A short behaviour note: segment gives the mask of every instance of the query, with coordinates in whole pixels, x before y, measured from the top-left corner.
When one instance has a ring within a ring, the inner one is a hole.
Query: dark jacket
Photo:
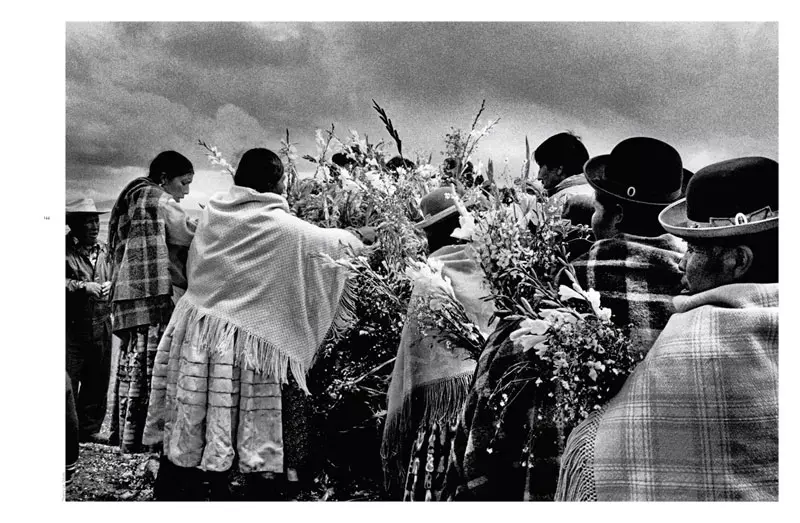
[[[104,243],[98,242],[91,248],[81,248],[74,237],[69,233],[66,237],[66,317],[67,329],[78,331],[89,331],[92,325],[100,324],[109,320],[110,316],[110,304],[105,300],[100,300],[92,297],[86,292],[83,282],[93,282],[101,284],[111,279],[110,267],[107,260],[107,249]],[[88,251],[93,249],[98,251],[97,259],[93,264]]]

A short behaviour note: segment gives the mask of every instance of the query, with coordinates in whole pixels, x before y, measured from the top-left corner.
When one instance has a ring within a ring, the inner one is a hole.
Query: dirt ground
[[[147,454],[122,454],[118,447],[83,442],[80,446],[80,456],[72,482],[66,489],[65,500],[70,501],[144,501],[153,499],[154,469],[157,469],[157,461],[149,463],[151,457]]]
[[[66,488],[65,501],[153,501],[153,485],[158,472],[158,463],[157,458],[148,454],[123,454],[118,447],[92,443],[82,443],[76,472],[70,485]],[[332,488],[326,488],[318,484],[288,497],[287,501],[368,501],[380,499],[378,492],[362,490],[343,496]],[[233,472],[230,479],[231,501],[244,501],[244,478],[241,474]]]

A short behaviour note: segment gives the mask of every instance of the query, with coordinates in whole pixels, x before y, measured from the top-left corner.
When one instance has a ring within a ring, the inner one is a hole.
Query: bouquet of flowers
[[[468,316],[463,305],[458,300],[449,278],[442,273],[442,264],[435,259],[430,259],[424,262],[417,262],[415,267],[407,268],[407,275],[411,281],[424,281],[434,292],[412,297],[409,308],[409,314],[413,316],[420,326],[424,335],[432,337],[441,342],[449,349],[455,351],[456,348],[466,350],[471,359],[477,359],[486,341],[484,335]]]
[[[594,289],[582,289],[568,260],[573,241],[585,241],[589,230],[560,218],[560,211],[535,184],[525,182],[524,177],[500,200],[491,194],[489,209],[468,211],[461,205],[461,227],[453,234],[470,240],[478,255],[496,305],[496,315],[503,320],[483,350],[493,352],[491,370],[478,368],[477,388],[492,421],[484,449],[495,461],[495,467],[505,464],[512,470],[530,470],[525,477],[526,499],[547,498],[543,477],[551,473],[570,431],[590,414],[606,403],[620,388],[642,356],[631,349],[627,326],[616,326],[611,321],[611,310],[601,306],[601,297]]]
[[[520,321],[517,329],[508,337],[524,355],[519,363],[508,368],[499,381],[489,400],[495,404],[500,420],[510,401],[521,389],[533,385],[555,404],[551,420],[558,429],[561,443],[565,441],[568,432],[595,410],[599,409],[618,392],[625,380],[642,357],[641,353],[631,350],[627,329],[615,326],[610,320],[611,310],[600,306],[600,294],[593,290],[584,291],[567,268],[567,274],[572,277],[572,286],[560,285],[557,295],[552,293],[543,301],[549,304],[534,311],[527,302],[522,302],[526,313],[511,315],[506,319]]]

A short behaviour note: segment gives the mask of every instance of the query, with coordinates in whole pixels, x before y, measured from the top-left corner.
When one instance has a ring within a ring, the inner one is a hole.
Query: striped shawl
[[[394,495],[402,485],[403,475],[410,456],[411,446],[419,427],[429,427],[436,423],[443,425],[454,423],[466,397],[476,364],[464,350],[448,348],[430,332],[425,332],[412,313],[415,303],[439,292],[426,277],[420,275],[414,283],[409,311],[403,330],[388,392],[387,416],[381,451],[384,467],[387,491]],[[437,250],[428,258],[443,263],[442,274],[450,279],[457,299],[464,307],[466,314],[486,337],[491,332],[488,323],[494,311],[493,302],[482,299],[490,294],[490,289],[476,258],[474,250],[469,245],[451,245]]]
[[[160,203],[171,197],[153,181],[143,176],[134,180],[122,191],[113,208],[109,223],[108,247],[112,261],[112,283],[111,300],[115,331],[126,329],[142,325],[167,324],[172,310],[172,286],[164,220],[159,211]]]
[[[646,352],[658,336],[675,310],[671,299],[680,293],[682,274],[678,267],[685,250],[685,243],[676,237],[668,234],[653,238],[621,234],[614,238],[596,241],[587,253],[573,261],[579,283],[586,289],[593,288],[601,294],[603,306],[612,308],[614,324],[623,327],[632,323],[631,338],[640,351]]]
[[[289,369],[300,387],[307,392],[306,376],[318,349],[328,334],[346,327],[352,320],[352,298],[346,290],[347,275],[344,269],[314,257],[322,252],[336,258],[345,254],[345,245],[359,250],[363,245],[350,232],[337,229],[323,229],[291,215],[284,197],[270,193],[259,193],[250,189],[233,185],[228,193],[218,193],[211,198],[201,218],[188,255],[187,269],[188,289],[177,305],[165,337],[177,326],[187,329],[198,350],[209,353],[234,354],[236,363],[256,372],[267,374],[286,384]]]
[[[778,500],[778,284],[731,284],[690,296],[675,298],[676,312],[651,350],[603,412],[584,422],[570,435],[563,457],[557,498],[563,500],[650,500],[659,501],[752,500]]]

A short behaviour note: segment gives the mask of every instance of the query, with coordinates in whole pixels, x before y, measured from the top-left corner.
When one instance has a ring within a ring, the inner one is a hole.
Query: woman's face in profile
[[[190,185],[192,182],[194,174],[192,173],[189,173],[176,177],[162,183],[163,189],[171,195],[176,201],[180,202],[190,191]]]
[[[285,195],[286,191],[286,174],[284,171],[284,173],[279,181],[275,186],[274,191],[274,193],[281,195]]]

